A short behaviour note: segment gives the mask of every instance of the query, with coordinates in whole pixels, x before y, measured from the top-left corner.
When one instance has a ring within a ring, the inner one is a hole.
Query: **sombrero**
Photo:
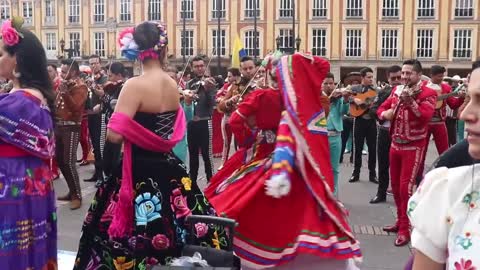
[[[350,85],[351,85],[353,81],[358,81],[360,83],[362,81],[362,77],[360,72],[350,72],[343,78],[343,82],[345,86]]]

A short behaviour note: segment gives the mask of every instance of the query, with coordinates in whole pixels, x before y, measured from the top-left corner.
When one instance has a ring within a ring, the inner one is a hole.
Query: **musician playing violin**
[[[96,55],[92,55],[89,59],[89,64],[92,72],[92,76],[86,80],[86,83],[89,87],[88,100],[87,98],[86,108],[88,115],[88,126],[90,137],[92,143],[95,160],[95,173],[90,179],[84,179],[85,182],[98,182],[103,181],[102,154],[101,146],[103,142],[102,135],[102,129],[106,132],[106,127],[102,121],[101,103],[101,98],[104,94],[102,85],[107,82],[107,76],[102,73],[102,69],[100,57]]]
[[[107,125],[115,109],[116,104],[125,80],[125,76],[126,70],[123,64],[118,62],[115,62],[107,66],[107,71],[108,81],[103,86],[104,95],[102,98],[102,111],[105,115],[105,124]],[[103,170],[106,176],[108,177],[114,173],[115,169],[120,167],[121,144],[117,144],[107,141],[106,140],[103,152]]]
[[[246,56],[241,59],[240,67],[241,77],[237,82],[232,84],[224,97],[219,101],[217,106],[218,110],[224,113],[230,113],[235,110],[240,99],[246,95],[257,88],[256,84],[252,80],[256,74],[257,70],[254,61],[251,57]]]
[[[199,165],[199,159],[198,152],[201,151],[202,157],[204,162],[207,181],[209,181],[213,174],[212,139],[212,115],[215,104],[215,97],[218,87],[214,78],[207,76],[207,71],[208,67],[205,63],[203,56],[195,56],[191,62],[191,66],[194,76],[187,84],[184,93],[187,99],[194,98],[193,107],[194,105],[194,112],[193,119],[188,122],[187,133],[187,137],[189,153],[190,179],[195,182],[197,180]]]
[[[87,87],[79,77],[80,72],[78,63],[73,60],[62,60],[61,72],[62,80],[59,86],[55,103],[56,111],[56,128],[55,132],[56,140],[56,156],[58,165],[67,183],[69,191],[66,195],[58,197],[58,200],[65,201],[70,201],[70,207],[72,210],[80,208],[82,198],[78,173],[75,165],[80,133],[80,124],[82,119],[82,115],[87,97]]]
[[[421,82],[422,70],[421,63],[417,60],[408,60],[403,63],[401,76],[402,80],[402,84],[394,87],[390,96],[386,101],[381,104],[377,111],[379,120],[386,120],[390,121],[390,133],[392,140],[389,157],[391,184],[395,202],[397,209],[397,222],[393,225],[384,227],[383,230],[389,232],[399,232],[395,241],[396,246],[406,245],[410,241],[409,222],[407,215],[407,203],[412,193],[416,177],[425,147],[427,143],[426,139],[428,130],[428,124],[434,112],[434,108],[436,97],[435,91],[427,87]]]

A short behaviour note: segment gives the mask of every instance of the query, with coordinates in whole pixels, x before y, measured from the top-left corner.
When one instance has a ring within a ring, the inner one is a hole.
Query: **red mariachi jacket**
[[[464,98],[457,98],[452,96],[445,99],[440,108],[435,110],[434,114],[430,122],[444,122],[446,119],[446,104],[453,110],[457,109],[463,104]],[[451,93],[452,91],[451,87],[446,83],[442,82],[440,85],[432,83],[431,81],[423,81],[423,85],[435,91],[438,96]]]
[[[423,83],[419,83],[421,88],[421,93],[417,94],[414,100],[411,104],[399,103],[400,101],[399,97],[405,85],[396,86],[392,91],[392,94],[386,101],[382,103],[377,111],[379,119],[384,120],[382,113],[390,109],[394,109],[399,106],[396,110],[395,114],[391,122],[390,133],[392,140],[398,139],[411,142],[414,141],[425,140],[427,135],[428,128],[428,124],[434,113],[437,93],[433,90],[427,87]]]

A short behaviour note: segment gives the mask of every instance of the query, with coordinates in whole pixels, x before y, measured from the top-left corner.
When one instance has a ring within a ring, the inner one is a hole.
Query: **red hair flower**
[[[4,43],[8,46],[13,46],[19,43],[21,35],[12,25],[12,24],[11,20],[7,20],[2,24],[1,31],[1,37]]]

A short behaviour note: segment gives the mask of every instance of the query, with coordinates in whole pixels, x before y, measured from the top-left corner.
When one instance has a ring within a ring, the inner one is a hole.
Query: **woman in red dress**
[[[241,258],[243,269],[260,269],[282,265],[288,269],[357,269],[352,259],[362,260],[359,245],[353,235],[346,219],[346,212],[333,195],[333,175],[330,162],[325,113],[318,98],[323,79],[331,66],[325,59],[295,53],[293,56],[282,56],[272,75],[278,83],[278,91],[272,88],[254,91],[245,98],[232,115],[230,122],[234,134],[241,147],[226,163],[224,167],[211,180],[204,193],[219,214],[236,220],[239,224],[234,242],[236,255]]]

